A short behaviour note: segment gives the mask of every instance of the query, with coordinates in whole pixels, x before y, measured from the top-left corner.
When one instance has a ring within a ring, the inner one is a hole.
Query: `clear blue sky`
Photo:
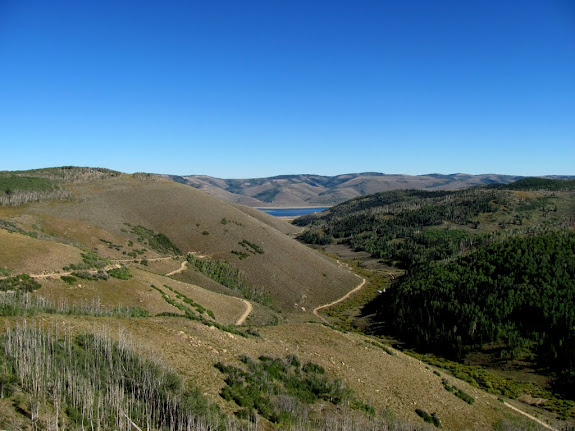
[[[256,177],[296,173],[334,174],[368,171],[411,174],[464,172],[530,175],[560,174],[575,175],[575,0],[466,0],[326,1],[310,0],[135,1],[117,0],[0,0],[0,171],[64,165],[100,166],[127,172],[140,171],[179,174],[206,174],[225,178]]]

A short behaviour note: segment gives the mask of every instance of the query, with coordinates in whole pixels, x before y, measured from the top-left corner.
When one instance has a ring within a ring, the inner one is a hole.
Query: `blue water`
[[[295,217],[312,213],[323,211],[330,207],[319,207],[315,208],[285,208],[277,209],[257,208],[273,216],[280,217]]]

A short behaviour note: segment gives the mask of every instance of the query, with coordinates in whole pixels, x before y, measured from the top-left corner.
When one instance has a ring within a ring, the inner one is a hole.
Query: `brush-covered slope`
[[[493,429],[494,424],[498,424],[497,430],[533,429],[533,424],[525,422],[496,398],[450,376],[436,372],[419,361],[391,349],[390,354],[356,334],[344,334],[316,324],[292,324],[258,329],[262,336],[255,338],[239,337],[185,320],[154,317],[147,318],[117,319],[70,316],[66,320],[67,331],[81,334],[93,332],[118,337],[118,325],[121,325],[124,343],[161,360],[164,364],[201,388],[201,393],[212,402],[219,402],[222,410],[228,414],[239,409],[233,400],[224,401],[220,395],[225,385],[226,376],[213,365],[220,363],[230,366],[246,367],[239,361],[243,354],[255,361],[261,357],[285,359],[290,353],[303,364],[312,363],[321,366],[327,376],[339,379],[368,405],[375,409],[377,416],[386,418],[381,423],[377,420],[355,423],[352,408],[339,405],[334,411],[328,399],[319,405],[309,405],[315,412],[301,410],[292,397],[284,395],[281,401],[290,414],[309,414],[312,418],[320,412],[328,415],[327,425],[316,420],[316,426],[296,428],[297,420],[306,421],[305,417],[297,418],[293,426],[272,425],[260,416],[257,430],[314,429],[325,431],[347,429],[364,430],[368,429],[405,431],[434,429],[423,421],[416,413],[417,409],[436,414],[445,430]],[[475,399],[471,406],[444,388],[442,379],[446,379]],[[61,320],[61,316],[43,316],[42,327],[55,328]],[[227,430],[250,429],[237,427],[230,421],[229,428],[209,428]],[[275,369],[267,376],[268,382],[273,379]],[[35,318],[28,323],[31,328],[37,323]]]
[[[289,207],[326,206],[334,205],[359,196],[392,190],[414,189],[429,190],[453,190],[488,184],[509,183],[522,177],[509,175],[489,174],[480,175],[456,174],[431,174],[414,176],[410,175],[374,173],[370,172],[332,176],[310,175],[286,175],[264,178],[238,179],[223,179],[202,175],[177,176],[173,175],[163,176],[177,182],[195,187],[225,201],[256,207],[273,206]]]
[[[5,208],[5,215],[12,211],[12,217],[0,217],[10,222],[18,221],[32,229],[32,224],[49,234],[97,251],[105,257],[121,258],[123,253],[109,244],[123,245],[122,251],[126,251],[128,242],[136,244],[142,233],[135,228],[140,227],[165,235],[183,254],[191,252],[217,260],[225,261],[242,271],[250,286],[258,295],[269,298],[272,304],[285,311],[298,311],[327,302],[341,296],[357,284],[356,278],[327,258],[295,241],[286,234],[294,229],[285,224],[281,225],[283,232],[271,226],[279,227],[280,222],[262,214],[255,216],[188,186],[144,176],[115,175],[93,181],[66,183],[66,190],[75,197],[69,200],[32,203],[24,208]],[[155,252],[148,245],[145,257],[151,258],[173,254],[173,251]]]

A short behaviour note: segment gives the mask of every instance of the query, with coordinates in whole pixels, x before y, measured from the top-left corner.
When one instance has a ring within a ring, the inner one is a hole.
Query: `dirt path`
[[[176,274],[182,272],[187,269],[188,261],[186,260],[184,260],[181,264],[180,268],[165,274],[165,276],[171,276]]]
[[[167,257],[151,258],[147,258],[143,257],[140,259],[141,258],[123,259],[110,259],[110,261],[115,262],[121,263],[122,262],[134,262],[134,260],[146,260],[149,262],[154,262],[159,261],[170,260],[177,256],[169,256]]]
[[[511,409],[515,411],[546,428],[552,430],[556,430],[556,428],[554,428],[548,424],[533,416],[508,403],[507,402],[503,402],[504,405]]]
[[[362,280],[359,285],[340,298],[330,303],[321,305],[317,307],[313,310],[313,314],[321,319],[324,323],[328,324],[329,322],[323,317],[319,314],[319,310],[330,307],[339,303],[349,298],[353,294],[361,289],[366,283],[366,279],[361,277],[357,274],[353,274],[361,280]],[[350,272],[352,268],[348,265],[337,260],[337,264],[341,267],[346,267]]]
[[[236,322],[235,325],[238,326],[242,325],[253,310],[253,308],[252,304],[248,301],[244,299],[239,299],[246,304],[246,309],[244,312]]]
[[[72,275],[74,271],[67,271],[65,272],[56,272],[40,274],[29,274],[30,278],[42,279],[46,279],[55,277],[68,276]],[[109,265],[102,268],[96,270],[92,269],[85,271],[94,274],[101,270],[107,271],[108,270],[120,268],[122,266],[119,264],[112,264],[114,265]],[[0,279],[5,279],[10,277],[0,277]]]

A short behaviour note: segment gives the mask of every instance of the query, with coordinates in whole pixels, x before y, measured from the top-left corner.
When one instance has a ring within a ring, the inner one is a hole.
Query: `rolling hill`
[[[282,207],[331,206],[359,196],[391,190],[404,189],[443,190],[455,190],[480,185],[508,183],[518,180],[520,176],[491,174],[480,175],[456,174],[433,174],[414,176],[408,175],[373,173],[369,172],[331,176],[309,175],[287,175],[265,178],[239,179],[223,179],[202,175],[188,175],[184,176],[168,175],[162,176],[204,191],[222,200],[255,207],[278,206]]]
[[[166,235],[183,254],[191,252],[231,263],[243,273],[251,286],[267,293],[279,309],[297,311],[340,296],[355,284],[355,278],[331,261],[293,240],[286,233],[298,231],[292,226],[282,223],[283,233],[270,226],[278,226],[278,220],[259,212],[256,219],[252,210],[229,205],[193,188],[166,181],[157,181],[155,177],[136,178],[126,175],[114,176],[95,181],[67,183],[67,190],[75,196],[64,201],[32,204],[26,209],[25,220],[16,215],[6,220],[15,221],[24,230],[43,230],[50,236],[94,250],[108,258],[122,259],[130,241],[137,243],[133,226],[140,226]],[[155,258],[162,254],[149,249],[144,257]],[[122,252],[108,246],[110,242],[121,246]],[[250,244],[260,247],[262,253],[255,253]],[[8,211],[18,214],[18,208],[10,207]]]
[[[228,204],[191,187],[146,174],[129,175],[103,169],[66,167],[0,174],[0,193],[4,199],[0,209],[0,325],[5,329],[0,338],[0,427],[4,429],[151,429],[155,430],[390,429],[427,429],[426,421],[454,430],[522,427],[527,419],[492,395],[404,354],[369,336],[332,329],[322,323],[312,310],[341,297],[360,284],[361,279],[342,264],[292,239],[302,229],[243,206]],[[446,390],[444,380],[456,385],[467,401]]]

